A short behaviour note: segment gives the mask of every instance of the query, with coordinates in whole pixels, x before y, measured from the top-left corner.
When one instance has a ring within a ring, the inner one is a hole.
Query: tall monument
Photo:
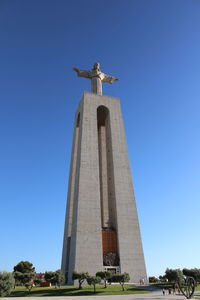
[[[73,284],[72,275],[73,271],[82,272],[88,272],[92,275],[101,270],[112,270],[118,273],[129,272],[131,282],[139,282],[142,278],[146,282],[147,278],[143,252],[136,206],[125,137],[119,99],[102,95],[102,82],[112,83],[118,79],[101,72],[99,63],[95,63],[91,70],[82,70],[74,68],[79,76],[91,79],[91,92],[84,92],[75,116],[74,133],[68,190],[68,194],[62,258],[62,269],[66,275],[68,284]]]

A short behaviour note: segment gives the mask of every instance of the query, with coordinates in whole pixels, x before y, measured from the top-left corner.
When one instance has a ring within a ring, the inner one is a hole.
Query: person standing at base
[[[162,290],[163,294],[164,296],[165,294],[165,289]]]

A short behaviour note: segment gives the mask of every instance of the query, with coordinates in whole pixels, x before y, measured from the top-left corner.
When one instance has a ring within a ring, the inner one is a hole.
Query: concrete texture
[[[118,247],[118,254],[120,258],[120,268],[122,273],[125,272],[129,273],[131,282],[138,282],[143,278],[147,283],[147,278],[138,220],[128,156],[119,99],[85,92],[76,113],[74,131],[74,137],[69,180],[67,209],[63,248],[62,267],[63,272],[68,273],[69,284],[73,284],[72,277],[72,273],[74,270],[78,272],[89,272],[92,276],[98,271],[103,269],[102,246],[102,227],[111,227],[115,229],[117,233]]]

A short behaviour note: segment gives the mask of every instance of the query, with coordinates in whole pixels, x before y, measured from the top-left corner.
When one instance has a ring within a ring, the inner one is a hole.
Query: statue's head
[[[93,65],[93,70],[100,71],[100,62],[99,64],[98,62]]]

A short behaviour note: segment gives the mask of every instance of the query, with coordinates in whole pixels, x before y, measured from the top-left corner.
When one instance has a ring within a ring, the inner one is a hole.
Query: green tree
[[[162,282],[166,282],[167,280],[165,276],[164,274],[164,276],[160,275],[159,278],[160,281]]]
[[[194,278],[196,282],[200,282],[200,269],[195,268],[191,269],[188,269],[184,268],[183,271],[182,271],[185,276],[190,276]]]
[[[182,275],[182,271],[179,269],[171,269],[167,268],[165,272],[165,277],[167,278],[169,282],[176,282],[178,278],[178,277]]]
[[[89,285],[93,285],[94,291],[95,294],[96,292],[96,284],[99,284],[101,281],[101,277],[95,276],[87,276],[87,279],[86,277],[87,282]]]
[[[150,276],[149,279],[149,283],[154,283],[159,282],[159,279],[154,276]]]
[[[79,272],[74,271],[72,277],[73,280],[78,280],[79,284],[79,287],[77,288],[82,289],[82,285],[84,281],[85,280],[86,280],[89,275],[88,272],[83,272],[77,273]]]
[[[34,283],[35,276],[35,273],[24,273],[22,276],[22,281],[23,285],[29,290],[29,293],[32,288]]]
[[[21,281],[21,277],[22,277],[20,272],[16,272],[18,271],[14,272],[13,271],[13,275],[15,280],[14,288],[17,286],[22,285]]]
[[[60,289],[61,284],[65,282],[65,277],[63,271],[59,269],[60,270],[55,271],[55,285],[59,287]]]
[[[100,279],[104,280],[104,287],[107,288],[107,280],[111,279],[113,273],[110,271],[100,271],[96,273],[96,276],[102,278]]]
[[[0,272],[0,297],[4,297],[9,296],[14,286],[14,278],[12,273],[4,272]]]
[[[55,285],[55,272],[50,271],[46,271],[45,274],[44,279],[45,277],[45,281],[49,282],[53,285]]]
[[[22,273],[34,273],[35,271],[35,267],[33,267],[33,264],[27,261],[23,261],[19,262],[15,267],[14,265],[14,272],[17,272],[15,271]]]
[[[34,279],[34,285],[37,286],[41,286],[39,285],[43,282],[42,281],[41,279]]]
[[[131,279],[130,278],[129,274],[125,272],[126,273],[119,274],[115,274],[112,276],[112,280],[113,282],[117,282],[120,283],[121,286],[123,291],[125,290],[124,287],[125,282],[127,282]]]
[[[34,281],[35,277],[35,267],[33,267],[33,264],[27,261],[21,261],[15,266],[14,267],[14,272],[13,270],[14,277],[17,283],[23,285],[30,291],[33,286]]]
[[[32,289],[34,282],[35,277],[35,273],[26,273],[14,272],[14,276],[18,282],[19,284],[24,286],[30,291]]]

